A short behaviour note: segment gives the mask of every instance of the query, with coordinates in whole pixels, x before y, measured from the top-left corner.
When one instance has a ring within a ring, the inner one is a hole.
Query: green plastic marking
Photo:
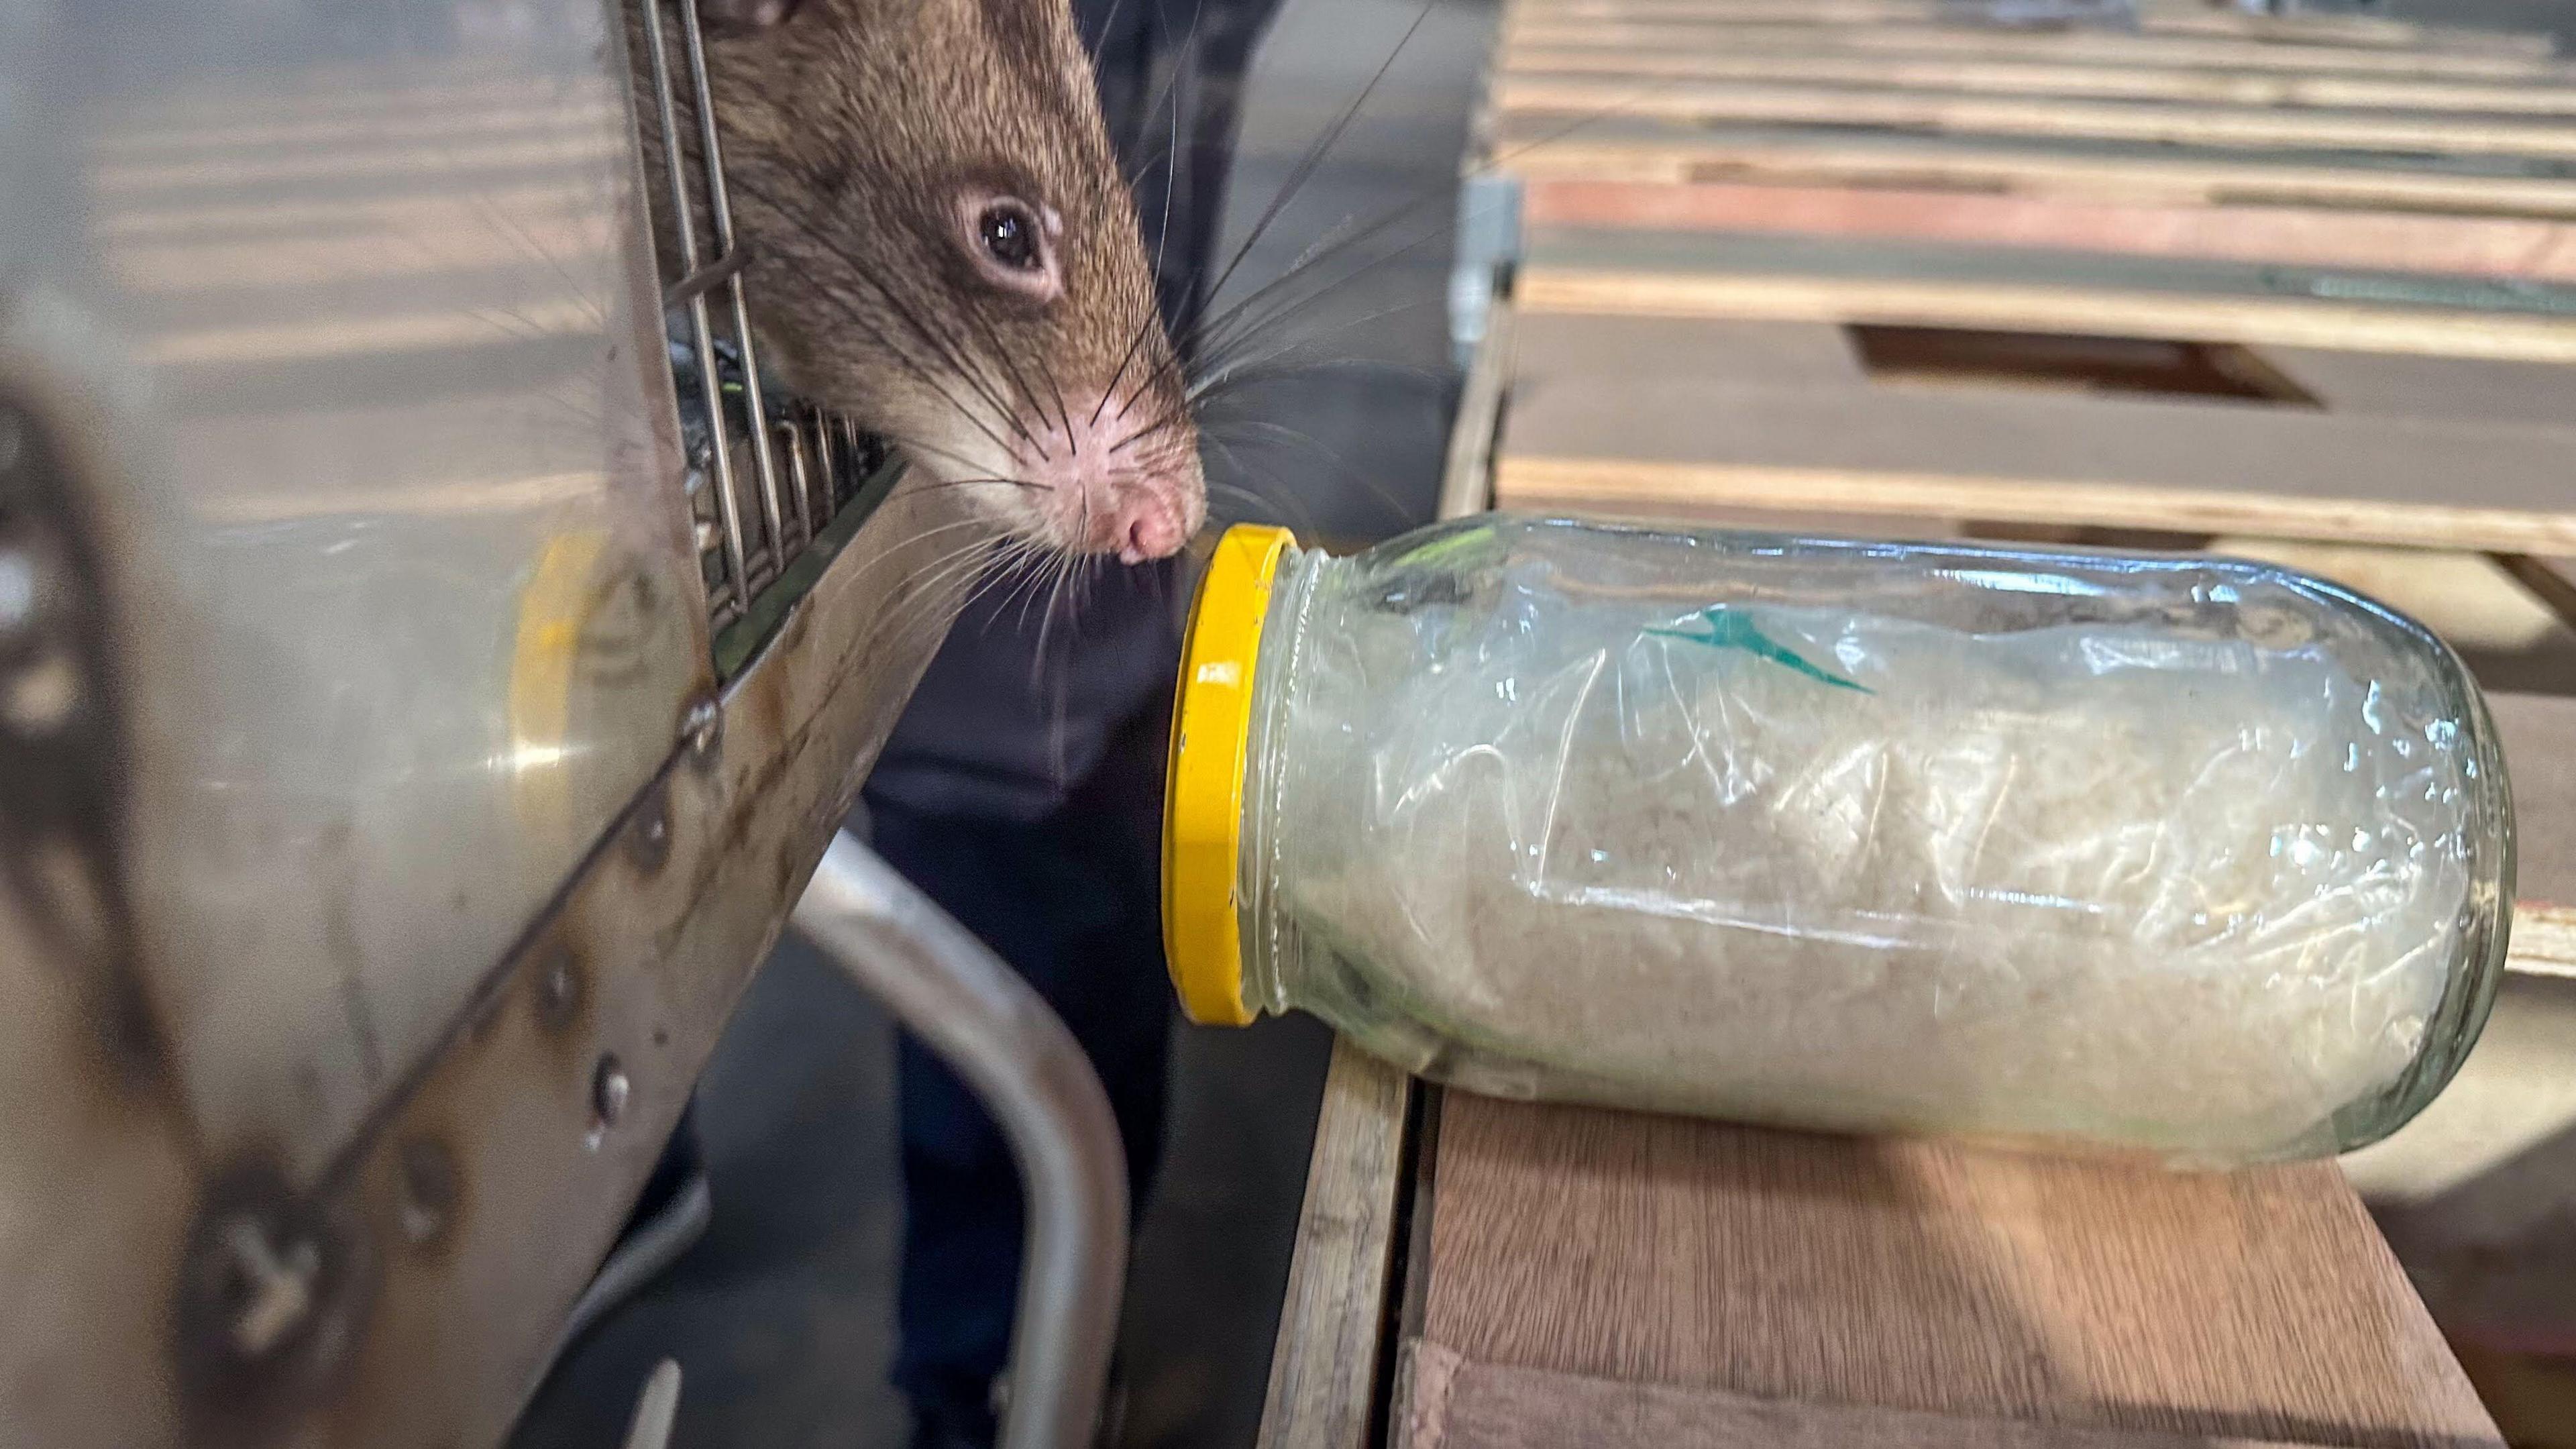
[[[1416,566],[1444,559],[1473,547],[1490,542],[1494,532],[1489,524],[1471,527],[1421,545],[1396,558],[1393,562],[1405,566]]]
[[[1768,637],[1750,617],[1720,603],[1703,609],[1698,617],[1709,627],[1705,634],[1670,628],[1651,628],[1645,631],[1649,635],[1682,639],[1716,648],[1739,650],[1830,686],[1873,695],[1869,687],[1824,670]]]

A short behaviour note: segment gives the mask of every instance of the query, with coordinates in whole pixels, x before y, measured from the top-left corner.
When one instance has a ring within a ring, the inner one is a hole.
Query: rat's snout
[[[1140,402],[1124,407],[1095,395],[1024,419],[1026,436],[1020,440],[1021,476],[1033,484],[1049,541],[1070,552],[1114,555],[1130,565],[1177,553],[1205,520],[1205,491],[1195,426],[1179,407],[1149,411]]]

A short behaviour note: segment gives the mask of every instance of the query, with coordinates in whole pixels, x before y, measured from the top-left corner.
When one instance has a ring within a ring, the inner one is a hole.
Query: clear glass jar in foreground
[[[1277,530],[1234,529],[1220,545],[1193,611],[1175,738],[1166,850],[1167,944],[1185,1009],[1207,1023],[1302,1007],[1402,1067],[1478,1092],[1687,1112],[1774,1125],[2046,1143],[2210,1165],[2329,1154],[2385,1136],[2439,1092],[2484,1024],[2504,950],[2513,882],[2509,790],[2486,707],[2454,654],[2420,625],[2327,583],[2278,567],[2208,558],[2130,557],[1664,531],[1495,515],[1424,530],[1346,560],[1300,552]]]

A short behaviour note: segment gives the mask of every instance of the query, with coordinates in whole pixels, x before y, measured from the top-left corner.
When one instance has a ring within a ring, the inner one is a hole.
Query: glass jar
[[[1237,527],[1220,542],[1194,603],[1180,685],[1166,832],[1166,937],[1175,985],[1192,1019],[1225,1024],[1301,1007],[1403,1068],[1476,1092],[1693,1113],[1779,1126],[2048,1144],[2211,1166],[2335,1153],[2394,1131],[2445,1085],[2485,1022],[2506,944],[2513,871],[2509,789],[2487,708],[2454,652],[2420,625],[2336,586],[2280,567],[2220,559],[1820,540],[1489,515],[1423,530],[1346,559],[1299,551],[1283,531]]]

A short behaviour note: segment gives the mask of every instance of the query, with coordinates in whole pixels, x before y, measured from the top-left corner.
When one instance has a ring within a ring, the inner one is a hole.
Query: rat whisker
[[[1170,233],[1173,199],[1177,189],[1177,164],[1180,110],[1176,86],[1183,67],[1177,63],[1165,87],[1165,99],[1169,100],[1171,140],[1161,215],[1151,280],[1158,299]],[[1105,408],[1151,330],[1162,321],[1158,301],[1150,298],[1138,327],[1087,424],[1096,427]],[[1185,47],[1193,50],[1197,29],[1204,12],[1202,4],[1195,12]],[[1163,102],[1158,100],[1153,109],[1162,109]]]
[[[1442,297],[1421,297],[1394,304],[1343,320],[1315,334],[1291,338],[1268,352],[1240,360],[1228,359],[1209,375],[1193,385],[1187,396],[1194,402],[1234,373],[1267,366],[1357,327],[1444,301]],[[1234,346],[1246,347],[1258,339],[1257,334],[1248,334]],[[1311,302],[1315,298],[1309,297],[1301,302]]]
[[[1424,0],[1411,22],[1373,74],[1333,122],[1323,130],[1295,166],[1223,268],[1202,295],[1212,298],[1218,294],[1283,210],[1308,181],[1429,18],[1439,0]],[[1182,332],[1194,336],[1202,307],[1194,302],[1192,314]],[[1188,344],[1181,339],[1175,339],[1176,354]]]
[[[1192,344],[1200,327],[1219,328],[1268,293],[1287,284],[1302,273],[1352,249],[1426,207],[1455,201],[1456,183],[1447,180],[1423,187],[1411,198],[1379,214],[1359,230],[1306,255],[1214,317],[1192,324]],[[1643,86],[1627,100],[1575,118],[1564,125],[1497,154],[1461,173],[1461,180],[1494,174],[1518,159],[1553,144],[1616,114],[1677,82],[1658,79]],[[1435,237],[1454,226],[1454,221],[1444,215],[1431,235]]]
[[[1354,466],[1343,456],[1303,431],[1260,419],[1233,419],[1226,425],[1259,429],[1281,443],[1300,445],[1322,458],[1343,476],[1361,485],[1382,505],[1399,530],[1415,516],[1380,481]]]

